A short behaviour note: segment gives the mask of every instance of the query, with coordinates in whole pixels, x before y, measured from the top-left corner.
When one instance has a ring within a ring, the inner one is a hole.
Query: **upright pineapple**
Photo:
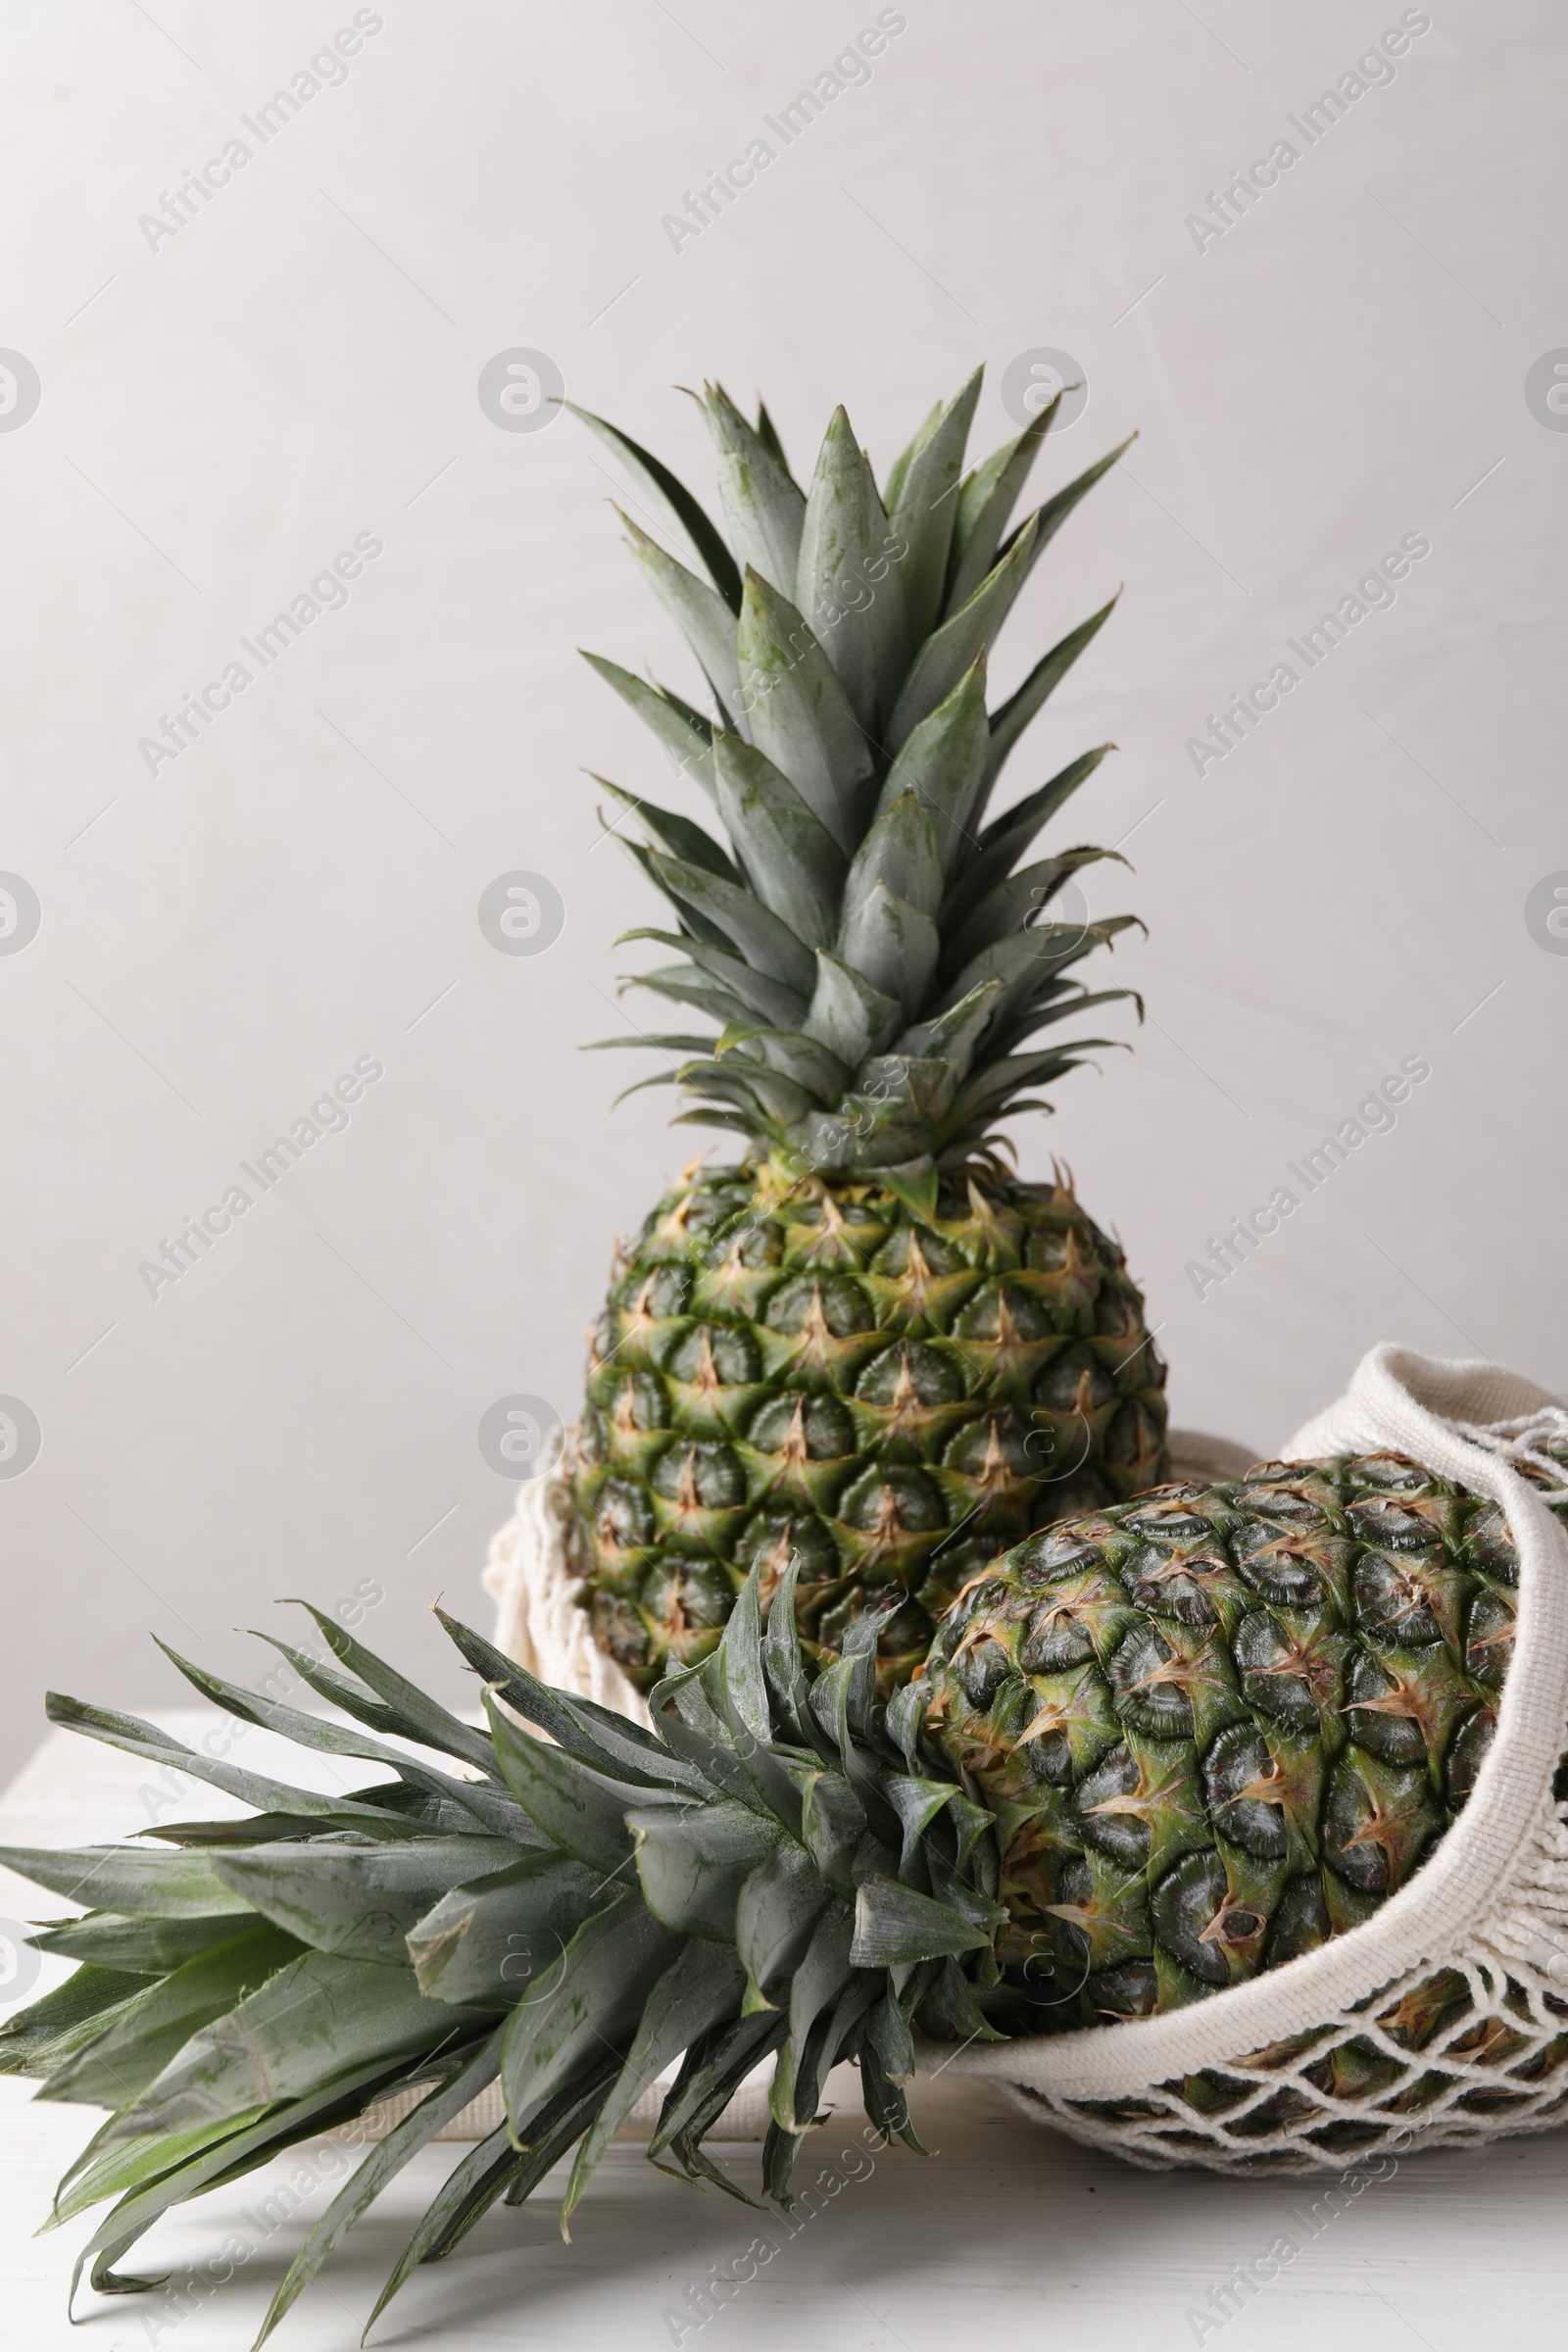
[[[690,643],[714,697],[712,719],[605,660],[589,657],[711,803],[726,843],[687,817],[607,785],[647,835],[629,851],[676,910],[677,931],[638,931],[681,956],[636,982],[713,1020],[719,1034],[623,1038],[681,1058],[647,1084],[678,1083],[697,1103],[684,1117],[745,1139],[740,1165],[687,1169],[630,1246],[594,1333],[572,1485],[571,1556],[599,1641],[641,1689],[711,1650],[748,1571],[762,1565],[764,1604],[789,1558],[801,1562],[800,1622],[818,1651],[831,1656],[872,1589],[907,1595],[881,1638],[884,1682],[907,1677],[950,1597],[984,1561],[1038,1524],[1132,1494],[1165,1475],[1163,1372],[1121,1252],[1077,1204],[1069,1182],[1018,1183],[999,1159],[996,1128],[1103,1040],[1039,1034],[1128,990],[1087,991],[1070,970],[1136,918],[1057,922],[1052,903],[1080,867],[1115,853],[1082,846],[1019,866],[1036,836],[1111,747],[1089,751],[1002,814],[987,809],[1007,754],[1112,609],[1109,603],[1054,646],[993,715],[985,707],[988,652],[1038,556],[1118,449],[1008,530],[1011,514],[1055,404],[980,466],[962,470],[980,371],[925,423],[880,492],[841,407],[830,423],[808,494],[793,480],[765,409],[754,430],[719,388],[704,391],[731,545],[662,464],[604,421],[587,416],[707,575],[685,568],[627,517],[632,552]]]
[[[176,1660],[204,1696],[309,1746],[378,1765],[389,1777],[323,1796],[189,1749],[136,1719],[52,1697],[52,1718],[257,1806],[252,1819],[160,1825],[153,1840],[67,1853],[3,1850],[0,1861],[95,1911],[37,1938],[81,1965],[69,1982],[0,2027],[0,2070],[43,2077],[42,2096],[114,2108],[57,2192],[56,2221],[115,2199],[80,2258],[101,2291],[129,2288],[122,2256],[166,2211],[410,2087],[423,2095],[336,2194],[275,2292],[265,2336],[383,2185],[497,2076],[508,2120],[460,2160],[402,2252],[370,2322],[417,2264],[442,2258],[500,2197],[518,2204],[574,2145],[563,2226],[638,2094],[679,2060],[649,2153],[732,2190],[701,2146],[741,2079],[776,2052],[763,2185],[782,2201],[829,2067],[853,2057],[872,2125],[916,2146],[906,2100],[917,2031],[957,2042],[1059,2032],[1201,2001],[1372,1917],[1448,1833],[1481,1766],[1509,1664],[1518,1560],[1499,1509],[1398,1456],[1265,1465],[1242,1480],[1166,1489],[1027,1540],[978,1578],[942,1623],[928,1670],[879,1704],[873,1658],[885,1612],[873,1604],[847,1628],[842,1657],[815,1674],[797,1638],[792,1563],[762,1630],[760,1569],[747,1579],[715,1650],[652,1693],[653,1732],[540,1684],[450,1619],[446,1627],[487,1685],[488,1732],[459,1721],[318,1611],[332,1665],[277,1643],[305,1681],[350,1720],[308,1715]],[[1380,1994],[1349,2024],[1302,2032],[1253,2064],[1301,2060],[1303,2078],[1250,2103],[1244,2132],[1258,2153],[1353,2150],[1396,2115],[1411,2124],[1454,2098],[1454,2061],[1479,2054],[1484,2112],[1542,2124],[1561,2112],[1568,2004],[1442,1966]],[[1164,2086],[1201,2115],[1233,2107],[1247,2086],[1211,2071]],[[1560,1512],[1568,1440],[1518,1463]]]

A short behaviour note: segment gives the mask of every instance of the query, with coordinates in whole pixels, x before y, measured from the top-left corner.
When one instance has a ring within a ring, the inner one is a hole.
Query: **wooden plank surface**
[[[557,2225],[564,2167],[522,2210],[492,2212],[450,2261],[419,2275],[376,2327],[375,2345],[474,2352],[527,2344],[532,2352],[650,2352],[675,2343],[719,2352],[923,2352],[937,2344],[1160,2352],[1200,2343],[1292,2352],[1476,2351],[1561,2352],[1568,2341],[1568,2240],[1563,2194],[1568,2133],[1503,2142],[1490,2151],[1409,2159],[1333,2211],[1320,2183],[1142,2174],[1078,2148],[1016,2114],[1002,2094],[948,2073],[916,2083],[913,2108],[931,2158],[869,2145],[850,2082],[799,2168],[806,2209],[789,2218],[678,2186],[625,2143],[613,2147],[564,2245]],[[64,2297],[86,2219],[35,2239],[54,2182],[95,2124],[91,2111],[31,2103],[32,2084],[0,2082],[0,2276],[5,2291],[4,2342],[24,2352],[128,2352],[176,2343],[180,2352],[243,2352],[309,2222],[328,2200],[343,2160],[324,2142],[307,2150],[314,2185],[291,2159],[170,2217],[138,2249],[134,2268],[169,2274],[169,2283],[146,2297],[78,2299],[86,2330],[69,2328]],[[56,1733],[0,1803],[0,1841],[84,1843],[170,1818],[169,1792],[135,1761]],[[462,2150],[426,2149],[371,2211],[273,2340],[302,2352],[351,2352],[380,2283],[435,2186]],[[0,1875],[0,1915],[17,1922],[63,1906]],[[738,2186],[757,2189],[758,2148],[733,2142],[716,2151]],[[189,1713],[159,1718],[183,1738],[224,1737],[219,1717]],[[259,1770],[278,1767],[283,1745],[250,1729],[241,1752]],[[203,1814],[223,1807],[204,1790]]]

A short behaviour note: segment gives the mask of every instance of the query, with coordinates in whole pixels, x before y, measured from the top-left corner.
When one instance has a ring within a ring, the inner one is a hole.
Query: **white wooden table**
[[[612,2148],[563,2244],[557,2222],[564,2168],[521,2210],[493,2210],[449,2261],[417,2275],[378,2324],[374,2344],[474,2352],[526,2344],[532,2352],[640,2352],[678,2343],[708,2352],[925,2352],[937,2343],[1157,2352],[1202,2343],[1284,2352],[1389,2352],[1418,2344],[1434,2352],[1563,2352],[1568,2343],[1568,2133],[1410,2160],[1312,2238],[1290,2267],[1224,2317],[1226,2280],[1286,2233],[1306,2241],[1304,2183],[1140,2174],[1082,2150],[1016,2115],[1000,2094],[948,2074],[915,2084],[914,2113],[933,2157],[867,2149],[857,2106],[839,2106],[796,2180],[819,2183],[820,2208],[796,2221],[678,2186],[623,2142]],[[92,2217],[35,2240],[54,2181],[97,2122],[92,2110],[30,2104],[32,2084],[0,2081],[0,2344],[24,2352],[244,2351],[308,2222],[332,2193],[320,2186],[275,2230],[259,2211],[293,2160],[172,2214],[134,2251],[131,2268],[171,2273],[170,2288],[146,2297],[77,2299],[86,2327],[69,2329],[64,2303],[72,2261]],[[125,1834],[173,1811],[144,1766],[58,1732],[0,1801],[0,1842],[76,1844]],[[427,2148],[371,2210],[278,2332],[279,2352],[350,2352],[385,2275],[459,2147]],[[244,1762],[329,1787],[334,1759],[307,1759],[254,1729],[243,1736]],[[0,1872],[0,1918],[58,1914],[65,1906]],[[714,2150],[740,2185],[757,2187],[758,2148],[737,2142]],[[228,2284],[213,2287],[204,2269],[236,2234],[249,2251]],[[188,1741],[220,1719],[188,1712],[159,1718]],[[179,1812],[230,1810],[215,1791],[185,1789]],[[32,1992],[64,1970],[44,1963]]]

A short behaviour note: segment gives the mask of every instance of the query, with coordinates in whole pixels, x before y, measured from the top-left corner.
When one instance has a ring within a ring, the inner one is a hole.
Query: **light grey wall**
[[[620,550],[600,455],[573,421],[501,431],[478,403],[480,369],[514,346],[548,353],[570,390],[709,481],[698,419],[673,383],[763,386],[801,466],[839,397],[881,465],[980,357],[984,446],[1010,430],[998,384],[1018,354],[1061,348],[1087,371],[1089,410],[1040,468],[1053,486],[1136,425],[1143,437],[1042,564],[1004,639],[999,682],[1124,581],[1123,606],[1011,767],[1020,790],[1098,739],[1118,743],[1066,834],[1124,843],[1137,874],[1091,886],[1090,906],[1148,918],[1112,974],[1147,991],[1149,1025],[1018,1137],[1026,1171],[1061,1153],[1148,1287],[1180,1420],[1271,1446],[1384,1335],[1568,1383],[1562,1329],[1563,959],[1527,895],[1568,863],[1561,776],[1564,432],[1526,373],[1568,339],[1562,301],[1564,28],[1549,0],[1433,0],[1430,28],[1311,145],[1290,122],[1401,20],[1394,0],[1110,0],[1098,7],[911,0],[869,79],[838,96],[720,220],[675,248],[662,219],[878,18],[869,0],[440,6],[386,0],[349,70],[265,145],[241,126],[356,11],[161,0],[149,10],[14,0],[0,111],[6,345],[38,370],[37,414],[0,439],[8,680],[0,744],[0,864],[37,892],[42,927],[0,966],[5,1150],[0,1386],[38,1416],[42,1453],[0,1491],[8,1608],[0,1749],[32,1744],[43,1683],[135,1705],[175,1691],[144,1630],[230,1665],[277,1593],[385,1589],[369,1633],[457,1689],[422,1611],[432,1593],[482,1618],[476,1569],[513,1492],[479,1456],[476,1424],[498,1396],[536,1393],[569,1418],[610,1248],[688,1152],[658,1092],[609,1108],[638,1066],[578,1049],[628,1024],[612,1002],[616,932],[656,916],[579,770],[657,785],[659,757],[573,651],[583,643],[687,685],[690,670]],[[351,1114],[175,1285],[149,1297],[137,1267],[363,1055],[383,1066]],[[1432,1074],[1251,1258],[1200,1298],[1188,1264],[1409,1055]],[[156,774],[137,745],[363,533],[383,551],[269,669]],[[515,868],[544,873],[565,904],[564,934],[541,956],[497,954],[475,919],[485,885]],[[1286,649],[1409,533],[1431,551],[1310,674]],[[1226,699],[1287,660],[1302,680],[1223,760],[1188,750]],[[253,155],[175,235],[139,223],[237,132]],[[1282,137],[1299,156],[1222,235],[1188,219]]]

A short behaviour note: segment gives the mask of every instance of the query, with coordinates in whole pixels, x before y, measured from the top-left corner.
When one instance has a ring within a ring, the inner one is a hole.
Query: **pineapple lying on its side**
[[[1500,1511],[1394,1454],[1310,1465],[1273,1463],[1212,1488],[1171,1487],[1035,1536],[980,1574],[945,1621],[926,1667],[928,1734],[996,1817],[1007,1925],[998,1954],[1023,1967],[1059,2026],[1175,2009],[1312,1949],[1368,1917],[1411,1876],[1464,1804],[1495,1732],[1497,1699],[1513,1646],[1517,1559]]]
[[[208,1759],[136,1720],[51,1698],[52,1719],[211,1783],[259,1808],[254,1820],[161,1826],[152,1844],[0,1855],[35,1883],[102,1907],[37,1939],[82,1963],[69,1983],[0,2028],[0,2069],[44,2077],[43,2096],[115,2108],[60,2187],[56,2220],[118,2199],[82,2256],[100,2289],[136,2285],[116,2267],[162,2212],[416,2083],[427,2094],[368,2157],[310,2235],[272,2302],[267,2333],[398,2168],[499,2074],[510,2121],[461,2160],[395,2266],[376,2312],[418,2263],[445,2255],[500,2197],[516,2204],[575,2146],[563,2222],[641,2091],[680,2060],[649,2155],[731,2188],[701,2146],[742,2078],[777,2052],[763,2184],[781,2200],[829,2067],[854,2058],[872,2124],[916,2145],[906,2101],[915,2031],[957,2041],[1057,2032],[1200,2000],[1365,1920],[1417,1871],[1462,1808],[1489,1740],[1509,1658],[1517,1559],[1499,1510],[1396,1456],[1260,1467],[1243,1480],[1166,1489],[1030,1538],[975,1580],[942,1622],[928,1670],[880,1703],[874,1659],[885,1611],[869,1607],[845,1628],[843,1656],[813,1675],[795,1627],[796,1564],[784,1570],[763,1634],[757,1567],[710,1654],[650,1694],[655,1733],[537,1683],[474,1634],[443,1620],[487,1686],[488,1734],[461,1723],[321,1614],[336,1667],[278,1646],[350,1724],[306,1715],[182,1664],[205,1696],[314,1747],[389,1768],[393,1777],[327,1798]],[[1295,2134],[1334,2148],[1397,2070],[1352,2043],[1322,2056],[1334,2108],[1315,2122],[1288,2092],[1250,2119],[1260,2149]],[[1464,2016],[1466,1983],[1449,1970],[1388,2022],[1410,2049]],[[1441,2067],[1416,2073],[1398,2094],[1405,2118],[1447,2095]],[[1568,2034],[1531,2060],[1536,2084],[1568,2062]],[[1492,2103],[1530,2095],[1499,2077]],[[1189,2078],[1194,2105],[1224,2087]]]
[[[705,392],[730,543],[663,466],[601,419],[586,416],[700,568],[690,571],[628,520],[632,552],[687,638],[712,692],[712,719],[611,662],[592,659],[711,806],[713,829],[608,786],[647,838],[618,837],[675,911],[676,931],[640,931],[679,956],[635,983],[698,1011],[718,1034],[629,1037],[682,1058],[662,1076],[697,1102],[685,1118],[743,1138],[741,1164],[686,1173],[631,1244],[595,1331],[572,1489],[570,1555],[598,1640],[640,1689],[712,1651],[747,1572],[760,1563],[768,1593],[787,1558],[800,1558],[800,1624],[816,1656],[832,1657],[868,1594],[898,1588],[906,1597],[882,1632],[884,1687],[913,1670],[950,1596],[997,1551],[1062,1513],[1124,1500],[1165,1474],[1163,1371],[1121,1251],[1079,1207],[1069,1188],[1016,1182],[997,1156],[997,1129],[1102,1040],[1060,1036],[1057,1023],[1131,992],[1088,993],[1072,969],[1136,919],[1057,920],[1057,894],[1106,850],[1081,846],[1019,863],[1109,746],[1086,753],[1000,814],[990,808],[1003,762],[1112,609],[1107,604],[1050,650],[993,714],[986,710],[987,657],[1037,558],[1118,449],[1010,527],[1013,509],[1056,405],[968,473],[962,459],[980,371],[925,423],[879,492],[841,407],[829,425],[808,492],[793,480],[765,410],[754,430],[719,388]]]

